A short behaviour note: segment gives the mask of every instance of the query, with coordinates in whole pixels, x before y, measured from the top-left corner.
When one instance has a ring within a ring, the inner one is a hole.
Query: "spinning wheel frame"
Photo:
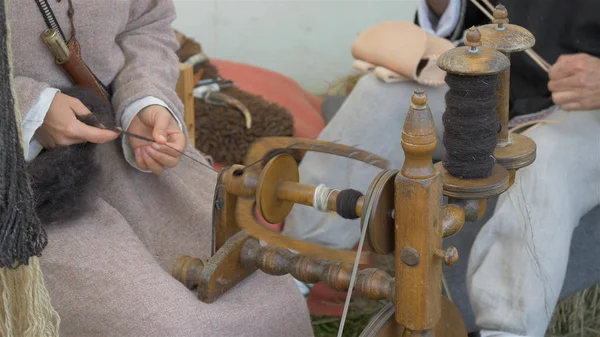
[[[241,177],[248,175],[247,181],[257,181],[254,196],[247,192],[247,196],[239,197],[236,205],[235,218],[239,228],[243,230],[249,235],[257,239],[316,258],[349,263],[354,263],[356,256],[355,252],[337,250],[283,236],[266,228],[259,222],[254,213],[255,207],[264,219],[272,223],[282,222],[290,212],[295,202],[309,206],[312,204],[312,195],[315,187],[299,184],[298,167],[289,153],[278,153],[274,151],[281,150],[298,150],[313,151],[341,156],[361,161],[382,168],[387,167],[388,161],[378,155],[352,147],[323,141],[304,139],[272,138],[265,138],[258,141],[250,152],[248,162],[255,163],[271,153],[277,153],[268,162],[262,162],[259,178],[252,176],[257,174],[258,169],[245,170]],[[371,216],[371,220],[378,219],[384,214],[390,214],[393,209],[393,203],[380,204],[388,209],[378,207]],[[372,184],[367,198],[379,197],[380,189],[374,189],[379,179],[375,179]],[[362,213],[363,198],[356,206],[357,215],[361,215],[361,224],[365,222],[367,215]],[[329,205],[331,210],[334,209],[338,191],[330,194]],[[360,259],[361,265],[369,262],[369,254],[363,254]],[[385,237],[376,232],[372,230],[372,237]],[[380,175],[387,173],[389,182],[389,171],[383,171]],[[305,193],[298,196],[300,189]],[[233,167],[230,169],[241,170]],[[229,182],[224,182],[227,187]],[[388,228],[393,230],[393,226]]]
[[[273,137],[266,137],[258,140],[253,144],[248,153],[248,156],[246,161],[247,165],[262,161],[271,152],[278,150],[292,150],[309,151],[345,157],[363,162],[383,169],[387,169],[389,165],[389,161],[381,156],[349,146],[332,142],[311,139],[299,138]]]

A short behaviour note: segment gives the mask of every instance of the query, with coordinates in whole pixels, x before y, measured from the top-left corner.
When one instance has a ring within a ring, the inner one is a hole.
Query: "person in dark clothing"
[[[490,0],[494,6],[501,3],[509,10],[510,23],[524,27],[536,37],[536,44],[532,49],[548,62],[555,65],[549,75],[541,69],[524,53],[515,53],[511,58],[511,71],[510,116],[515,117],[546,109],[557,103],[565,110],[586,110],[600,107],[600,21],[595,13],[600,12],[600,1],[596,0],[549,1],[545,0],[508,0],[502,1]],[[450,17],[441,24],[452,25],[450,32],[441,36],[453,40],[462,38],[463,32],[470,27],[488,24],[489,20],[479,9],[468,0],[427,0],[425,7],[416,14],[415,23],[419,24],[419,17],[426,18],[424,25],[432,34],[446,27],[437,27],[443,16]],[[452,2],[457,3],[449,9],[460,8],[459,12],[445,12]]]
[[[518,171],[514,185],[499,197],[493,215],[481,229],[474,242],[468,260],[467,289],[476,324],[482,336],[544,336],[559,297],[566,271],[572,234],[582,217],[600,203],[600,22],[595,15],[600,9],[600,0],[507,0],[502,2],[508,10],[510,22],[530,30],[536,38],[535,51],[552,65],[549,73],[543,72],[524,52],[512,55],[510,115],[511,119],[543,115],[545,119],[554,119],[558,123],[544,124],[527,134],[537,144],[537,157],[533,164]],[[394,168],[402,167],[404,154],[400,146],[400,132],[410,104],[410,98],[418,84],[408,81],[386,83],[371,72],[362,78],[318,138],[327,141],[339,141],[386,157]],[[360,238],[360,220],[346,220],[309,208],[293,208],[287,219],[282,234],[333,248],[351,250]],[[491,22],[468,0],[420,0],[415,21],[425,32],[457,42],[462,40],[466,28]],[[302,183],[317,185],[323,183],[334,188],[350,188],[366,191],[380,170],[346,158],[308,152],[299,167]],[[438,145],[433,158],[440,161],[444,151],[442,142],[444,101],[447,86],[436,87],[420,85],[426,92],[437,130]]]

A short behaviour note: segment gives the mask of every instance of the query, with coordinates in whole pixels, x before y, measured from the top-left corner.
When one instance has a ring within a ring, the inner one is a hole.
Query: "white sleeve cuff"
[[[461,0],[450,0],[446,9],[439,19],[430,9],[426,1],[427,0],[420,0],[418,6],[417,14],[418,16],[419,24],[423,30],[432,35],[443,37],[449,36],[455,29],[458,23],[460,16],[461,4]]]
[[[127,131],[135,116],[143,109],[151,105],[158,105],[166,108],[177,122],[180,130],[183,130],[183,124],[174,112],[169,108],[165,102],[153,96],[147,96],[135,101],[126,107],[121,118],[121,126],[123,130]],[[143,170],[138,167],[135,160],[135,156],[132,149],[127,135],[123,135],[122,140],[122,145],[125,158],[128,163],[140,171],[148,173],[152,172],[149,170]]]
[[[27,113],[22,123],[23,148],[25,160],[30,161],[36,158],[43,149],[43,147],[38,140],[34,138],[35,133],[39,127],[41,127],[51,104],[55,96],[61,90],[53,88],[45,88],[40,95],[40,96]]]

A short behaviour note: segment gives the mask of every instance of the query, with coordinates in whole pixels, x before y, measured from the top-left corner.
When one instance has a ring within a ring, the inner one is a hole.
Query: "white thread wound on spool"
[[[319,184],[315,189],[313,197],[313,207],[318,210],[322,212],[328,212],[328,201],[329,197],[334,190],[329,188],[323,184]]]

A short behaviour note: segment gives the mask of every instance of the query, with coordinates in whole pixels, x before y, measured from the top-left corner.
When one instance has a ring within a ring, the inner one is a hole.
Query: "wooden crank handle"
[[[383,169],[387,169],[389,165],[389,161],[383,157],[377,155],[370,152],[364,151],[354,147],[332,142],[318,140],[305,138],[289,137],[265,137],[259,139],[253,143],[248,152],[245,165],[250,165],[266,157],[271,151],[279,149],[288,149],[317,152],[341,156],[367,163]]]
[[[356,253],[351,251],[344,251],[331,249],[318,245],[287,237],[266,228],[257,221],[254,211],[256,202],[254,198],[242,197],[238,197],[235,214],[236,224],[249,235],[257,239],[282,248],[286,248],[301,254],[319,259],[325,259],[340,262],[355,264]],[[359,264],[369,264],[369,252],[362,252]]]

